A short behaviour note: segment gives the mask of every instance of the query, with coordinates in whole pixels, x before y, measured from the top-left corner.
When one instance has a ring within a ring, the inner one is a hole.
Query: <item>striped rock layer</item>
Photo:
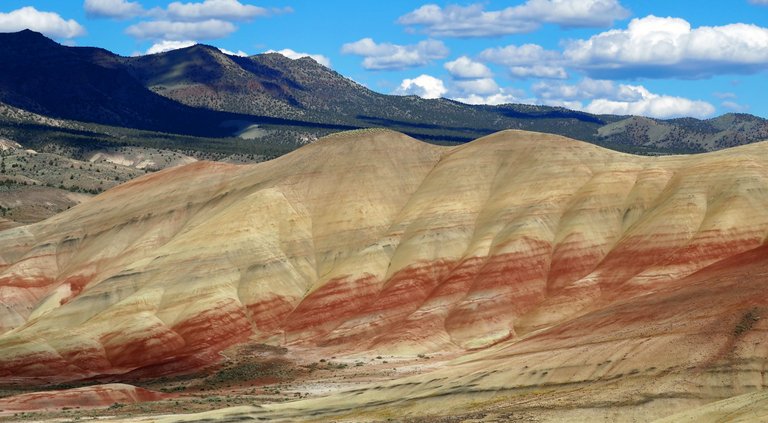
[[[42,223],[0,231],[0,381],[62,381],[109,375],[154,376],[182,372],[215,362],[223,348],[246,341],[328,348],[341,354],[365,351],[408,354],[482,349],[518,340],[540,330],[564,343],[569,322],[595,318],[572,332],[596,337],[588,327],[616,325],[627,301],[654,301],[661,293],[691,285],[696,274],[750,252],[758,259],[768,231],[768,143],[762,143],[694,156],[644,157],[622,154],[558,136],[507,130],[458,147],[435,147],[389,131],[362,131],[332,136],[268,163],[246,166],[200,162],[151,174],[122,185]],[[633,322],[658,318],[633,309]],[[602,310],[617,310],[604,321],[594,315]]]
[[[113,383],[107,384],[54,391],[29,393],[8,397],[0,398],[0,409],[4,414],[8,414],[27,411],[54,410],[61,409],[65,407],[84,409],[106,407],[116,404],[127,404],[160,400],[173,397],[172,395],[148,390],[125,384]]]

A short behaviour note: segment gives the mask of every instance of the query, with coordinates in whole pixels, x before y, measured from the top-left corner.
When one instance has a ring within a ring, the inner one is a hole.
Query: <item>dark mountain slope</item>
[[[249,57],[229,56],[211,46],[197,45],[188,48],[134,58],[124,58],[124,62],[131,73],[151,90],[187,105],[231,112],[355,126],[382,126],[398,129],[421,138],[433,138],[468,140],[505,128],[520,128],[549,132],[558,127],[558,132],[589,137],[600,126],[606,123],[605,119],[564,109],[521,105],[508,105],[504,107],[473,106],[445,99],[427,100],[414,96],[395,96],[376,93],[307,57],[294,60],[276,53],[261,54]],[[532,119],[530,111],[538,115]]]
[[[62,46],[37,33],[28,30],[17,33],[0,34],[0,101],[7,104],[47,116],[119,126],[186,134],[211,135],[224,135],[227,131],[220,127],[221,122],[232,118],[229,114],[200,110],[181,104],[151,92],[125,70],[116,56],[104,50],[85,48],[73,48]]]

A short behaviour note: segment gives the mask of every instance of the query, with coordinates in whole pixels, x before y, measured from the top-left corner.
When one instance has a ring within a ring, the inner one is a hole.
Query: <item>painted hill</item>
[[[501,132],[459,147],[436,147],[388,130],[339,133],[270,162],[247,166],[199,162],[137,178],[43,222],[0,232],[0,382],[28,384],[108,377],[112,380],[153,377],[195,371],[222,359],[218,352],[232,345],[257,342],[316,352],[323,355],[469,353],[437,371],[346,394],[247,411],[292,420],[308,410],[331,415],[354,411],[370,417],[393,407],[415,415],[466,410],[470,403],[503,413],[545,407],[555,419],[582,409],[585,416],[623,415],[629,406],[637,416],[662,416],[762,387],[766,268],[764,240],[768,231],[768,142],[696,156],[641,157],[618,153],[558,136],[517,131]]]

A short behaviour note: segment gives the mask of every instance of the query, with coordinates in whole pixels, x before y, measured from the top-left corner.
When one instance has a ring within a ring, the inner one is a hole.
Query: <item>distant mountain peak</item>
[[[218,48],[214,46],[206,44],[199,43],[179,50],[200,51],[205,51],[214,53],[223,54],[223,52]]]
[[[4,34],[10,35],[14,35],[22,37],[28,37],[47,38],[46,36],[41,33],[27,28],[27,29],[22,30],[17,32],[6,33]]]
[[[221,55],[225,54],[219,49],[217,47],[205,44],[195,44],[190,46],[170,50],[157,53],[155,56],[183,56],[193,54],[200,54]]]
[[[17,32],[0,33],[0,39],[2,43],[9,47],[13,44],[21,46],[28,46],[33,43],[40,45],[56,46],[60,45],[43,34],[29,29],[25,29]]]
[[[296,60],[298,62],[303,62],[307,63],[320,64],[319,62],[310,56],[303,56],[297,59],[293,59]]]

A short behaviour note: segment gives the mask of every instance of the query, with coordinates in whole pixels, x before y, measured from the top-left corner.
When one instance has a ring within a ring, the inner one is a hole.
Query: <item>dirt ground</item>
[[[195,413],[243,405],[254,406],[322,396],[378,381],[386,381],[433,370],[450,357],[421,355],[408,357],[383,356],[325,357],[317,351],[292,350],[261,344],[246,344],[224,351],[222,363],[192,374],[152,379],[113,379],[44,387],[26,387],[12,386],[0,387],[0,398],[40,391],[54,392],[58,390],[107,383],[120,382],[171,395],[168,399],[130,404],[116,403],[100,408],[86,408],[73,403],[56,409],[16,411],[0,411],[0,422],[21,421],[84,421],[109,417],[123,418],[154,415]]]

